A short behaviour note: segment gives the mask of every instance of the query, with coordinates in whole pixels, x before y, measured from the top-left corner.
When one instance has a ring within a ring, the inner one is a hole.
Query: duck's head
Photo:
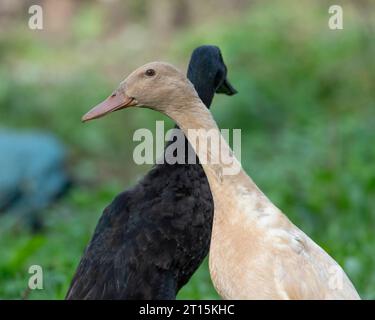
[[[210,45],[205,45],[197,48],[193,51],[188,68],[188,72],[187,75],[189,79],[193,84],[199,96],[205,105],[209,108],[215,93],[221,93],[229,95],[235,95],[237,92],[230,83],[227,78],[227,68],[223,60],[221,52],[218,47]]]
[[[101,103],[96,106],[83,116],[82,121],[87,121],[99,118],[109,113],[129,107],[146,107],[168,114],[186,104],[185,102],[189,100],[199,100],[198,95],[190,81],[177,69],[173,66],[167,63],[161,62],[151,62],[137,69],[129,75],[109,97]]]

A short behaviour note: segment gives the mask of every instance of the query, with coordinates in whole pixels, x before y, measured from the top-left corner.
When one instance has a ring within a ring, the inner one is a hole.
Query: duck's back
[[[67,299],[174,299],[178,291],[189,279],[207,255],[209,247],[213,214],[213,202],[207,179],[200,164],[178,165],[161,164],[156,166],[133,188],[118,195],[105,210],[96,228],[93,238],[87,247],[76,272],[67,295]]]
[[[212,188],[214,196],[215,208],[215,220],[213,224],[212,239],[210,251],[210,270],[213,283],[220,295],[225,299],[290,299],[295,300],[310,299],[360,299],[352,283],[343,270],[333,258],[288,219],[256,186],[249,178],[242,173],[242,181],[239,174],[236,184],[227,184]],[[216,196],[221,194],[223,189],[228,193],[226,198]]]

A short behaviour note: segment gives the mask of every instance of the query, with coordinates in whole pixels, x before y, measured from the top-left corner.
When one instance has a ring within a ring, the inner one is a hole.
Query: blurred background
[[[135,183],[151,167],[135,165],[132,159],[134,130],[141,127],[155,129],[155,120],[165,120],[171,128],[173,123],[158,113],[145,109],[134,109],[83,125],[80,121],[81,116],[113,91],[124,77],[136,67],[153,60],[165,60],[186,70],[192,49],[203,44],[214,44],[220,47],[229,70],[229,79],[240,93],[234,97],[216,96],[211,110],[221,128],[242,128],[242,164],[258,185],[287,216],[338,261],[348,274],[363,298],[375,299],[375,59],[375,1],[332,1],[343,6],[344,29],[335,31],[328,28],[328,5],[326,1],[292,0],[279,1],[221,0],[125,0],[80,1],[68,0],[1,0],[0,5],[0,299],[62,299],[103,208],[121,191]],[[205,261],[188,285],[181,290],[178,298],[189,299],[218,298],[212,286]],[[32,264],[42,265],[44,273],[44,290],[27,291],[28,269]],[[39,4],[43,7],[44,30],[28,29],[28,10],[31,4]]]

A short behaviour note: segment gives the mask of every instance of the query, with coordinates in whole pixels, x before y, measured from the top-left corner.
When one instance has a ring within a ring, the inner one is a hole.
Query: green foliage
[[[215,44],[221,47],[229,69],[229,78],[240,93],[233,97],[216,96],[212,110],[221,128],[242,128],[242,164],[258,185],[287,216],[336,259],[349,275],[363,298],[375,298],[375,212],[375,158],[373,121],[375,114],[375,48],[363,18],[349,3],[345,7],[344,31],[328,30],[326,6],[307,2],[286,1],[283,5],[273,2],[255,4],[239,16],[203,24],[178,34],[166,55],[185,64],[192,50],[200,44]],[[0,298],[7,298],[63,298],[83,250],[91,236],[101,211],[117,193],[148,169],[134,166],[131,156],[131,135],[140,126],[154,129],[154,120],[166,118],[147,110],[129,110],[118,116],[82,126],[79,122],[81,115],[113,90],[120,78],[113,68],[124,74],[137,64],[124,65],[124,61],[146,62],[151,55],[116,45],[117,41],[107,43],[108,56],[114,55],[109,63],[98,48],[89,53],[71,50],[70,46],[50,47],[41,39],[31,39],[17,32],[11,37],[0,39],[0,58],[7,63],[0,64],[0,119],[2,125],[24,128],[34,127],[52,131],[65,141],[71,151],[71,170],[81,184],[65,199],[45,212],[46,232],[40,235],[31,235],[19,230],[9,230],[0,225]],[[212,287],[205,262],[187,286],[181,290],[180,299],[218,298]],[[99,14],[94,10],[84,14],[84,21],[76,19],[74,39],[75,44],[82,37],[96,38],[102,30],[89,27]],[[45,271],[45,290],[25,293],[30,264],[41,264]],[[127,59],[117,53],[125,51]]]

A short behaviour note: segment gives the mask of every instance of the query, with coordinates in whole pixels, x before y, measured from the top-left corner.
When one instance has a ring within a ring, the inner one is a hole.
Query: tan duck
[[[153,62],[140,67],[127,77],[113,94],[83,117],[83,121],[98,118],[108,113],[131,106],[146,107],[162,112],[174,120],[185,133],[201,161],[207,157],[210,161],[202,164],[208,179],[213,196],[215,209],[209,260],[210,273],[216,290],[225,299],[360,299],[353,285],[340,266],[321,248],[287,218],[259,189],[235,159],[231,165],[225,164],[212,144],[205,150],[198,146],[206,143],[208,131],[216,133],[221,147],[221,154],[232,151],[221,135],[215,122],[210,113],[201,101],[189,80],[173,66],[160,62]],[[226,170],[233,168],[233,164],[238,165],[238,172],[233,175],[225,174]],[[189,129],[201,129],[196,137],[189,133]]]

